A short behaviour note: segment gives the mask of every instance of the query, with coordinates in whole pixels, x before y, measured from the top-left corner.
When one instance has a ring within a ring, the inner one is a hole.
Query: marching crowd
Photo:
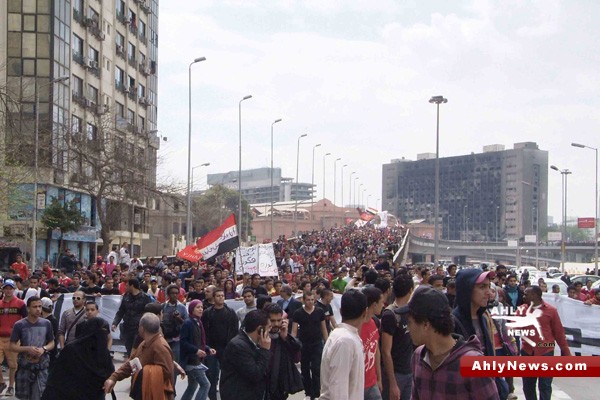
[[[9,372],[8,384],[0,380],[0,392],[23,399],[102,399],[112,391],[117,381],[132,377],[130,396],[135,399],[218,399],[243,399],[280,400],[303,390],[308,399],[515,399],[513,379],[461,377],[458,364],[463,355],[553,355],[554,347],[537,347],[538,342],[556,343],[563,355],[571,355],[557,310],[542,299],[543,289],[509,273],[501,264],[493,271],[471,268],[403,266],[391,261],[406,232],[400,227],[381,229],[365,227],[314,231],[292,239],[279,238],[274,245],[280,276],[274,277],[235,273],[234,261],[224,255],[209,263],[169,262],[168,257],[144,260],[130,256],[127,242],[86,268],[76,261],[68,249],[60,259],[58,273],[47,262],[33,274],[19,257],[3,280],[0,307],[0,358],[7,361]],[[501,308],[509,308],[518,315],[530,309],[540,310],[541,333],[524,341],[510,336],[504,322],[490,317]],[[523,378],[523,391],[527,399],[551,399],[552,378]],[[103,295],[122,295],[121,303],[113,321],[100,319],[97,298]],[[126,349],[126,361],[115,371],[110,349],[112,332],[118,329]],[[62,293],[72,293],[72,308],[63,303],[61,319],[53,315],[53,305],[64,300]],[[336,322],[332,302],[336,293],[341,295],[341,322]],[[185,377],[188,385],[183,393],[175,393],[175,381]],[[241,300],[245,304],[235,311],[225,300]],[[598,291],[585,300],[600,304]]]

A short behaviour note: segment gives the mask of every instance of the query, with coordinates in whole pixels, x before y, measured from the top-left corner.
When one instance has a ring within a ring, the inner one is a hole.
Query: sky
[[[274,167],[281,167],[284,177],[295,178],[299,135],[308,134],[299,141],[299,182],[311,182],[313,148],[315,152],[314,178],[318,199],[323,197],[324,153],[332,153],[325,158],[326,197],[333,201],[334,161],[337,157],[336,199],[341,204],[341,172],[343,164],[344,203],[348,203],[349,173],[356,172],[370,206],[381,206],[382,165],[398,158],[416,159],[417,153],[435,153],[436,109],[428,100],[435,95],[443,95],[449,102],[440,106],[440,158],[482,151],[483,145],[502,144],[511,149],[515,142],[533,141],[549,153],[549,164],[572,171],[568,181],[568,216],[593,217],[595,210],[595,151],[571,147],[573,141],[596,147],[600,146],[600,56],[598,40],[600,36],[600,2],[589,0],[563,2],[551,0],[535,1],[317,0],[300,1],[208,0],[160,1],[159,49],[158,130],[168,141],[162,142],[160,178],[187,180],[187,166],[189,65],[195,58],[206,57],[206,61],[192,65],[192,166],[210,162],[210,166],[194,170],[194,189],[206,188],[206,174],[238,170],[239,132],[239,101],[248,94],[254,97],[242,103],[242,169],[270,167],[270,126],[277,118],[284,120],[274,125]],[[549,214],[557,222],[561,220],[561,174],[551,170],[549,174]]]

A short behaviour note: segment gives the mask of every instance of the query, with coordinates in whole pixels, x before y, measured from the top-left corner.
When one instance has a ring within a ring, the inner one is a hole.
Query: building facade
[[[535,142],[514,143],[513,148],[507,150],[501,145],[485,146],[482,153],[451,157],[440,158],[440,194],[439,209],[440,237],[449,240],[500,241],[510,239],[525,239],[525,235],[534,235],[547,224],[548,152],[539,149]],[[435,221],[435,154],[426,153],[418,156],[416,161],[401,159],[383,165],[382,184],[382,208],[395,214],[404,222],[417,219],[425,219],[431,223]]]
[[[88,262],[93,259],[101,242],[96,191],[94,187],[105,181],[101,172],[128,178],[130,183],[141,182],[148,187],[155,186],[157,153],[161,140],[156,136],[157,96],[158,0],[5,0],[0,3],[0,61],[0,87],[3,95],[12,105],[0,110],[0,168],[19,178],[4,181],[5,190],[0,192],[0,234],[6,242],[17,243],[24,253],[32,251],[33,207],[36,207],[38,221],[45,207],[55,197],[62,201],[76,200],[86,221],[80,232],[70,232],[66,244],[81,261]],[[132,253],[136,253],[147,230],[147,200],[143,195],[106,195],[101,205],[117,216],[111,226],[113,245],[134,240]],[[37,266],[44,260],[54,260],[59,250],[55,232],[49,233],[37,222],[36,254],[32,256]],[[102,157],[90,158],[95,149]],[[74,146],[85,142],[85,151]],[[22,198],[15,202],[15,193],[22,194]],[[34,197],[34,180],[39,184]],[[97,160],[103,158],[105,163],[100,165]]]
[[[273,186],[271,189],[271,168],[264,168],[241,170],[241,190],[243,198],[251,204],[276,202],[285,201],[297,201],[312,200],[314,193],[314,186],[309,183],[295,183],[292,178],[288,178],[282,177],[281,168],[273,168],[272,172],[273,176]],[[207,182],[209,186],[222,185],[233,190],[238,190],[238,179],[239,171],[231,171],[226,173],[208,174],[207,178]]]

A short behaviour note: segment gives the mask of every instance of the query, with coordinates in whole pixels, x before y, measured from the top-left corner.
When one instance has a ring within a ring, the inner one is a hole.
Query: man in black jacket
[[[295,365],[294,360],[298,358],[302,346],[301,343],[288,332],[289,323],[288,320],[283,318],[283,311],[279,305],[275,304],[269,304],[265,310],[268,314],[271,325],[270,334],[271,341],[270,356],[271,360],[267,377],[266,400],[285,400],[289,395],[303,390],[302,378]]]
[[[289,324],[291,325],[293,316],[296,310],[302,308],[302,303],[294,298],[294,294],[292,289],[289,285],[285,285],[281,287],[280,293],[281,299],[276,302],[288,315],[289,320]]]
[[[225,304],[225,298],[223,289],[215,288],[213,292],[214,305],[208,308],[204,313],[202,317],[202,321],[206,334],[206,344],[216,350],[216,355],[208,355],[205,359],[205,365],[209,368],[206,374],[211,384],[209,392],[209,400],[217,400],[217,386],[219,378],[220,365],[223,361],[223,355],[226,347],[231,340],[238,334],[239,328],[239,324],[237,316],[235,312]]]
[[[133,278],[128,280],[127,286],[127,290],[123,297],[119,308],[114,318],[111,329],[115,332],[122,319],[123,323],[120,328],[120,334],[125,343],[127,358],[131,353],[134,340],[138,333],[139,322],[145,311],[145,306],[152,301],[151,298],[140,290],[140,283],[137,279]]]
[[[220,386],[221,400],[263,400],[265,393],[265,380],[269,365],[271,342],[270,331],[271,325],[267,314],[262,310],[255,310],[248,313],[243,321],[244,329],[228,343],[223,356],[222,367],[222,376]]]

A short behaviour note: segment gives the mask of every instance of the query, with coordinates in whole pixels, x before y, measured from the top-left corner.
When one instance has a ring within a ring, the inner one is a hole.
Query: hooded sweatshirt
[[[423,346],[418,347],[413,354],[411,365],[413,372],[412,399],[427,400],[431,399],[460,400],[498,400],[498,395],[496,385],[493,378],[489,377],[483,378],[475,378],[463,377],[460,373],[460,360],[462,356],[481,356],[480,344],[478,338],[473,336],[466,342],[457,335],[452,335],[458,341],[451,352],[435,371],[431,369],[427,356],[428,350]]]
[[[471,316],[471,299],[472,293],[476,280],[484,271],[477,269],[464,269],[459,271],[456,277],[456,306],[453,312],[455,319],[455,333],[461,335],[465,338],[469,338],[477,333],[477,331],[481,332],[481,337],[477,337],[481,343],[483,355],[490,356],[495,355],[492,332],[490,328],[491,321],[491,317],[484,306],[477,310],[478,319],[473,320]],[[479,329],[474,329],[477,322]]]

